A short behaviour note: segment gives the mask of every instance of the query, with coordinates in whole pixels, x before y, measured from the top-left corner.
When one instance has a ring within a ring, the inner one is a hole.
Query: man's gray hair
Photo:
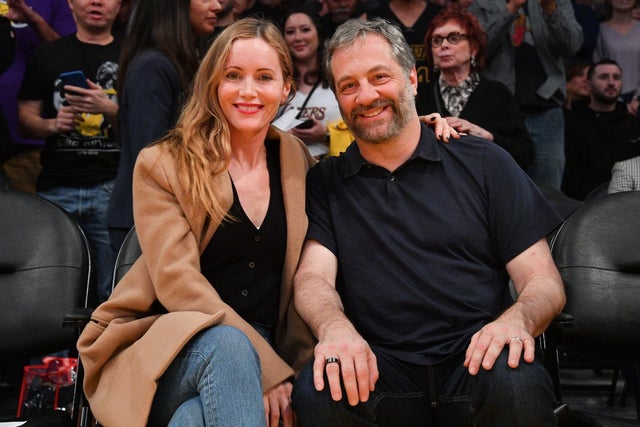
[[[408,77],[412,68],[415,67],[415,57],[410,47],[400,29],[386,20],[379,18],[374,18],[369,20],[357,19],[351,19],[345,22],[338,27],[333,35],[325,44],[325,48],[323,62],[324,73],[331,89],[335,92],[335,79],[331,69],[331,63],[334,52],[339,49],[353,45],[358,40],[364,40],[369,34],[378,35],[384,38],[388,43],[391,49],[392,55],[395,60],[402,68],[406,76]]]

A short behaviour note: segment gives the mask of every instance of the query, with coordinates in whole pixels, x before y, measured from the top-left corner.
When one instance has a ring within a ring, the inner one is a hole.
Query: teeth
[[[378,108],[380,109],[373,110],[369,112],[363,113],[362,114],[363,116],[368,117],[372,117],[377,115],[381,113],[383,110],[382,108]]]
[[[238,109],[241,111],[246,112],[250,112],[257,111],[259,108],[256,106],[238,106]]]

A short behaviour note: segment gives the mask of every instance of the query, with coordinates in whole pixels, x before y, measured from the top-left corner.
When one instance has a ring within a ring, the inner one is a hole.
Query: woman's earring
[[[472,69],[474,69],[476,66],[476,61],[475,56],[472,55],[470,59],[470,64]]]
[[[438,66],[434,64],[432,67],[432,71],[435,73],[438,73],[439,72],[439,68]]]

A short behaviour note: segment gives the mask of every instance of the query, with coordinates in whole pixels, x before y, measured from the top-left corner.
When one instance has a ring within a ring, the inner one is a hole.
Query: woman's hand
[[[266,418],[267,420],[267,427],[277,427],[281,425],[285,427],[293,427],[294,423],[293,412],[291,408],[291,401],[292,383],[288,381],[285,381],[266,392],[263,397]]]
[[[462,133],[482,138],[493,141],[493,134],[483,128],[468,121],[464,119],[457,117],[451,116],[446,118],[448,125],[454,128],[458,133]]]
[[[306,143],[314,143],[325,142],[327,141],[328,131],[327,127],[321,122],[315,119],[310,119],[311,125],[303,128],[297,127],[292,128],[289,132],[302,140]]]
[[[439,113],[433,113],[428,115],[422,116],[419,117],[422,122],[430,126],[434,127],[434,129],[437,139],[441,140],[447,144],[450,140],[450,136],[456,139],[460,138],[458,132],[448,123],[446,119],[441,117]]]

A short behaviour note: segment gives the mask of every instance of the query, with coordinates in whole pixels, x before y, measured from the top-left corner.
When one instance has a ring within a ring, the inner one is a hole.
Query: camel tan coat
[[[261,361],[263,390],[267,390],[293,376],[313,355],[313,339],[309,330],[292,307],[292,281],[307,228],[305,209],[305,174],[313,161],[303,143],[290,135],[271,127],[268,137],[280,139],[281,180],[287,223],[287,247],[283,269],[278,323],[275,335],[275,350],[246,322],[220,298],[215,289],[200,272],[200,257],[221,221],[208,221],[203,208],[190,202],[186,189],[178,178],[174,160],[163,145],[158,144],[145,148],[139,155],[134,172],[134,215],[138,236],[143,254],[117,285],[110,299],[96,309],[78,341],[78,348],[85,371],[84,389],[93,413],[104,427],[142,427],[146,425],[158,380],[186,343],[199,331],[217,324],[235,326],[246,334],[258,352]],[[224,210],[228,211],[234,199],[229,175],[223,172],[214,181],[221,191]]]

